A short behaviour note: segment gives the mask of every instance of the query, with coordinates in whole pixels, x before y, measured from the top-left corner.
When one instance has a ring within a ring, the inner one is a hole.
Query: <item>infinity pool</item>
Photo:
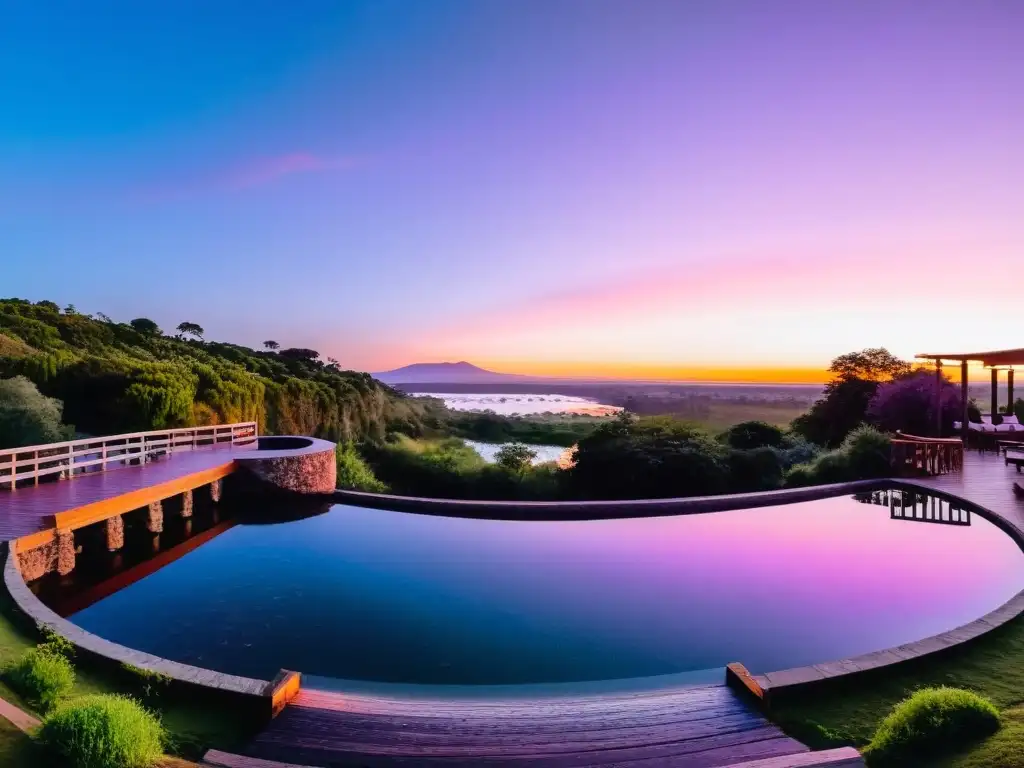
[[[423,516],[338,505],[317,516],[278,524],[237,524],[132,584],[131,570],[91,588],[43,583],[35,588],[58,609],[113,592],[72,615],[71,620],[98,635],[157,655],[226,672],[269,679],[281,668],[350,681],[461,686],[573,683],[696,674],[739,660],[755,673],[842,658],[920,639],[971,621],[1003,604],[1024,587],[1024,555],[1010,537],[976,514],[966,520],[935,499],[917,498],[941,517],[960,517],[961,524],[893,518],[913,514],[902,494],[895,492],[755,509],[686,516],[586,522],[502,522]]]

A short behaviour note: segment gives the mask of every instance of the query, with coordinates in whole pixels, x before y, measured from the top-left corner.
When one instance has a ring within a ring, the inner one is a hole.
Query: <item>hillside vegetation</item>
[[[0,378],[27,377],[44,395],[63,401],[63,419],[81,433],[103,434],[256,420],[262,433],[312,435],[334,440],[382,440],[390,430],[417,435],[432,418],[429,403],[419,402],[372,379],[368,374],[341,370],[335,361],[322,361],[313,349],[278,349],[272,340],[262,352],[234,344],[203,341],[201,326],[183,321],[176,336],[164,334],[153,321],[140,317],[128,323],[114,321],[104,316],[91,317],[46,301],[34,303],[18,299],[0,299]]]

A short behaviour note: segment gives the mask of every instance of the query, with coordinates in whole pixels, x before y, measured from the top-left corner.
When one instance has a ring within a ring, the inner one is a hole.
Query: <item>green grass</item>
[[[0,764],[5,768],[37,768],[46,765],[45,759],[37,745],[31,738],[5,719],[0,718]]]
[[[803,695],[780,697],[772,702],[772,717],[789,733],[816,749],[849,744],[862,748],[870,742],[879,724],[897,703],[921,688],[940,686],[963,688],[979,693],[992,701],[1000,711],[1007,711],[1003,729],[961,755],[932,763],[937,766],[1004,766],[999,762],[982,762],[979,756],[991,751],[1016,749],[1024,753],[1024,688],[1024,616],[974,641],[941,654],[901,665],[890,671],[860,676],[850,681],[837,680]],[[1004,764],[1024,766],[1024,758],[1017,758],[1017,762]]]
[[[725,402],[721,403],[712,402],[709,407],[709,412],[706,418],[694,420],[695,422],[714,432],[722,431],[738,423],[749,421],[762,421],[769,424],[785,428],[789,426],[790,422],[807,411],[806,406],[783,403],[758,402],[750,403]]]
[[[254,735],[252,716],[220,701],[205,700],[200,696],[175,695],[161,686],[152,686],[155,695],[145,696],[143,689],[145,682],[121,669],[89,662],[81,658],[75,658],[76,680],[68,701],[99,693],[123,693],[142,698],[145,706],[160,715],[167,732],[169,754],[196,760],[210,747],[235,752]],[[4,590],[0,587],[0,665],[8,664],[32,648],[42,639],[17,611]],[[42,719],[42,713],[0,679],[0,697]],[[0,739],[0,767],[16,766],[20,739]]]

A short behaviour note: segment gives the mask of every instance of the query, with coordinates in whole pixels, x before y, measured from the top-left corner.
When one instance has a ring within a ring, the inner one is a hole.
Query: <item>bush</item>
[[[63,406],[60,401],[41,394],[35,384],[22,375],[0,381],[0,449],[31,445],[38,445],[70,439],[73,430],[61,423]]]
[[[799,464],[791,468],[785,473],[784,484],[787,487],[804,487],[814,485],[816,482],[814,470],[811,464]]]
[[[31,704],[45,712],[54,707],[74,687],[75,675],[73,666],[67,658],[43,646],[26,651],[20,658],[6,669],[4,676],[11,686]]]
[[[131,698],[117,695],[90,695],[61,708],[46,719],[38,735],[40,742],[56,756],[66,761],[75,768],[148,768],[163,756],[164,729],[156,717]]]
[[[783,452],[771,447],[760,447],[749,450],[734,450],[728,455],[729,478],[729,487],[731,492],[751,492],[778,489],[782,484],[784,471],[783,460]]]
[[[766,446],[773,447],[782,447],[787,439],[783,430],[775,426],[762,421],[746,421],[734,425],[721,434],[720,438],[734,449],[747,450]]]
[[[946,755],[995,732],[1000,724],[998,711],[988,699],[966,690],[947,687],[921,689],[898,704],[879,726],[865,753],[871,766],[907,765],[916,764],[923,757]]]
[[[891,438],[868,425],[863,425],[850,433],[844,441],[840,450],[845,455],[850,473],[854,479],[870,479],[891,476]]]
[[[352,443],[338,444],[336,448],[337,482],[338,487],[352,490],[379,493],[387,492],[388,487],[376,477],[370,467],[359,454]]]

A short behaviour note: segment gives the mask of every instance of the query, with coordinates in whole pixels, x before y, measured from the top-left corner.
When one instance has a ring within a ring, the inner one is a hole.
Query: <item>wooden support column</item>
[[[57,571],[59,575],[64,576],[68,575],[74,571],[76,560],[76,551],[73,530],[57,530],[56,535],[57,559]]]
[[[106,540],[108,551],[113,552],[121,549],[124,545],[124,527],[123,518],[120,514],[105,519]]]
[[[209,487],[211,502],[217,503],[221,500],[222,492],[222,479],[218,479],[210,483]]]
[[[180,514],[182,518],[191,518],[193,514],[193,508],[194,502],[192,490],[186,490],[181,495],[181,509]]]
[[[1007,412],[1009,415],[1013,415],[1015,402],[1014,397],[1014,371],[1012,368],[1008,370],[1007,377],[1008,394],[1007,407]]]
[[[935,436],[940,438],[942,434],[942,361],[936,359],[936,390],[935,403],[936,407]]]
[[[962,393],[961,422],[962,438],[966,446],[969,434],[968,403],[969,403],[968,382],[968,364],[966,360],[961,360],[961,389]]]
[[[991,372],[991,409],[990,413],[994,416],[998,413],[998,369],[992,367]]]
[[[159,533],[163,531],[163,523],[164,521],[162,503],[160,500],[148,504],[147,525],[147,529],[152,533]]]

